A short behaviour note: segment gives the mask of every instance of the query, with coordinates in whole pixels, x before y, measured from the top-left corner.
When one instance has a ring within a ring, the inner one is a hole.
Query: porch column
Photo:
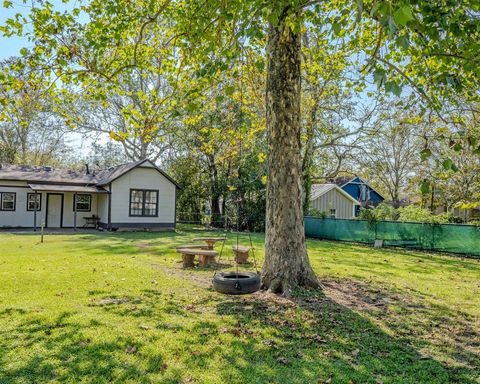
[[[37,207],[36,203],[38,195],[37,191],[35,189],[34,194],[35,201],[34,218],[34,231],[37,231]],[[28,205],[28,200],[27,203]]]
[[[77,194],[75,192],[73,197],[74,205],[74,231],[76,231],[77,223],[77,209],[76,198]]]
[[[110,231],[112,227],[111,224],[111,202],[112,186],[110,182],[109,186],[108,201],[108,212],[107,225],[107,229]]]

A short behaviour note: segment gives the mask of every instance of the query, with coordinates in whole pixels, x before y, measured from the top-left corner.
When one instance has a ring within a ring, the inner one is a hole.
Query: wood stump
[[[183,268],[193,268],[194,266],[194,261],[195,255],[193,254],[182,254]]]
[[[232,246],[232,249],[235,255],[235,262],[239,264],[244,264],[248,262],[250,247],[240,246]]]

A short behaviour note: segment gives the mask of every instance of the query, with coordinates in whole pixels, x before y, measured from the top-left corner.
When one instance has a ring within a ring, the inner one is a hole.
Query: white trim
[[[312,194],[311,199],[312,201],[324,195],[333,189],[335,189],[340,192],[343,196],[347,198],[351,201],[355,203],[357,205],[361,205],[359,201],[354,198],[349,194],[337,185],[335,184],[316,184],[319,185],[329,185],[329,188],[327,188],[320,193],[316,195]]]
[[[376,193],[384,200],[386,199],[375,189],[368,183],[362,178],[358,176],[355,176],[347,182],[342,185],[341,184],[341,188],[349,184],[357,184],[361,185],[361,183],[353,183],[352,181],[357,178],[362,181],[362,183],[369,187],[370,189]]]

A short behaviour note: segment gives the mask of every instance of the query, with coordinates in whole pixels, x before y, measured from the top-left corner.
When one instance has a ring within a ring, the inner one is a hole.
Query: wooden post
[[[76,198],[77,194],[75,192],[73,197],[74,201],[74,231],[76,231],[77,223],[77,205]]]
[[[41,243],[45,242],[44,241],[44,227],[45,225],[42,221],[41,226]]]
[[[34,231],[37,231],[37,206],[36,204],[38,195],[37,191],[35,191],[34,198],[35,198],[34,202],[35,206],[34,213]],[[27,203],[28,205],[28,200]]]

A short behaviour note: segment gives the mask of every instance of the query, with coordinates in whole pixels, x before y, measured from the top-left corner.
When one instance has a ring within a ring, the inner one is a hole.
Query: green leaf
[[[373,74],[374,79],[376,83],[378,83],[379,86],[381,86],[386,79],[386,71],[381,68],[376,68]]]
[[[454,163],[453,162],[451,159],[445,159],[442,163],[443,168],[446,170],[450,170],[452,167]]]
[[[430,148],[425,148],[420,152],[421,158],[421,160],[424,161],[429,158],[432,154],[432,152]]]
[[[385,90],[388,92],[392,93],[397,96],[400,96],[402,91],[402,87],[395,82],[393,81],[389,81],[385,83]]]
[[[10,8],[12,6],[12,2],[7,0],[4,0],[3,3],[3,7],[6,8]]]
[[[27,56],[28,52],[27,48],[21,48],[20,50],[20,54],[23,56]]]
[[[332,29],[335,35],[339,35],[342,29],[342,25],[340,23],[336,22],[332,24]]]
[[[399,36],[396,40],[396,44],[402,48],[404,49],[408,49],[409,45],[409,40],[407,36]]]
[[[424,181],[421,183],[420,190],[422,194],[426,194],[429,193],[430,189],[430,182],[428,181]]]
[[[410,21],[414,19],[412,12],[412,11],[409,5],[403,5],[398,9],[394,12],[393,16],[396,24],[399,26],[404,26]]]
[[[231,96],[234,92],[235,90],[235,86],[231,85],[229,85],[225,87],[225,93],[227,96]]]

